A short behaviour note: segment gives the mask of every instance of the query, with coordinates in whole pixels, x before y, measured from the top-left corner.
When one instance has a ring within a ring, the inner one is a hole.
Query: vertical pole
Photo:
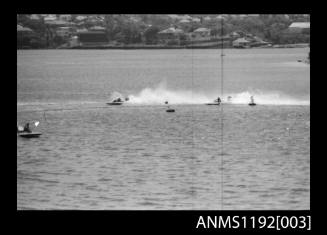
[[[224,152],[223,145],[223,103],[220,104],[221,112],[221,211],[223,208],[223,168],[223,156]],[[224,40],[223,36],[224,30],[223,31],[224,24],[223,20],[225,19],[221,18],[221,96],[222,98],[220,99],[223,99],[224,92],[223,91],[224,83],[223,72],[223,61],[224,53],[223,55],[224,45]]]

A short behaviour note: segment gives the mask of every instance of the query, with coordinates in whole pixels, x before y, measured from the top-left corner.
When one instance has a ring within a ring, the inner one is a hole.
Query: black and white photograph
[[[310,14],[17,14],[17,210],[137,210],[209,210],[310,210]]]

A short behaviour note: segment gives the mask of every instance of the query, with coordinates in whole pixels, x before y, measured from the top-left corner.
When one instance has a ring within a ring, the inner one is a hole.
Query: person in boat
[[[254,104],[254,99],[252,95],[250,98],[251,99],[251,103]]]
[[[113,101],[114,102],[122,102],[121,98],[118,98]]]
[[[24,132],[30,133],[33,131],[31,131],[29,123],[26,123],[24,127]]]
[[[216,101],[219,105],[221,102],[221,100],[219,96]]]

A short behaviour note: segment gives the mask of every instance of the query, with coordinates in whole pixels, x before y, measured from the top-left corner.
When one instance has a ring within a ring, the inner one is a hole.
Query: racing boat
[[[121,105],[125,102],[120,98],[118,98],[116,99],[111,102],[106,103],[106,104],[111,105]],[[130,99],[127,97],[126,96],[125,101],[128,101]]]
[[[251,106],[255,106],[256,104],[254,101],[254,99],[252,95],[251,98],[251,102],[247,105]]]

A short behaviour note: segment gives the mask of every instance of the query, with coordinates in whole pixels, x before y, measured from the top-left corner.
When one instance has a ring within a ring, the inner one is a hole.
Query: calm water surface
[[[219,50],[62,50],[37,50],[17,51],[17,119],[19,123],[36,120],[42,122],[36,130],[44,133],[39,139],[24,139],[17,136],[17,209],[174,209],[310,209],[310,66],[296,62],[306,57],[308,49],[255,49],[251,50],[226,50],[224,95],[233,94],[235,102],[218,107],[202,105],[202,101],[208,101],[220,94],[220,72]],[[105,105],[113,91],[132,96],[134,103],[119,107]],[[163,96],[170,101],[176,112],[166,114],[164,105],[159,105]],[[248,102],[248,94],[254,94],[259,105],[252,107],[242,104]],[[149,103],[147,96],[158,102]]]

